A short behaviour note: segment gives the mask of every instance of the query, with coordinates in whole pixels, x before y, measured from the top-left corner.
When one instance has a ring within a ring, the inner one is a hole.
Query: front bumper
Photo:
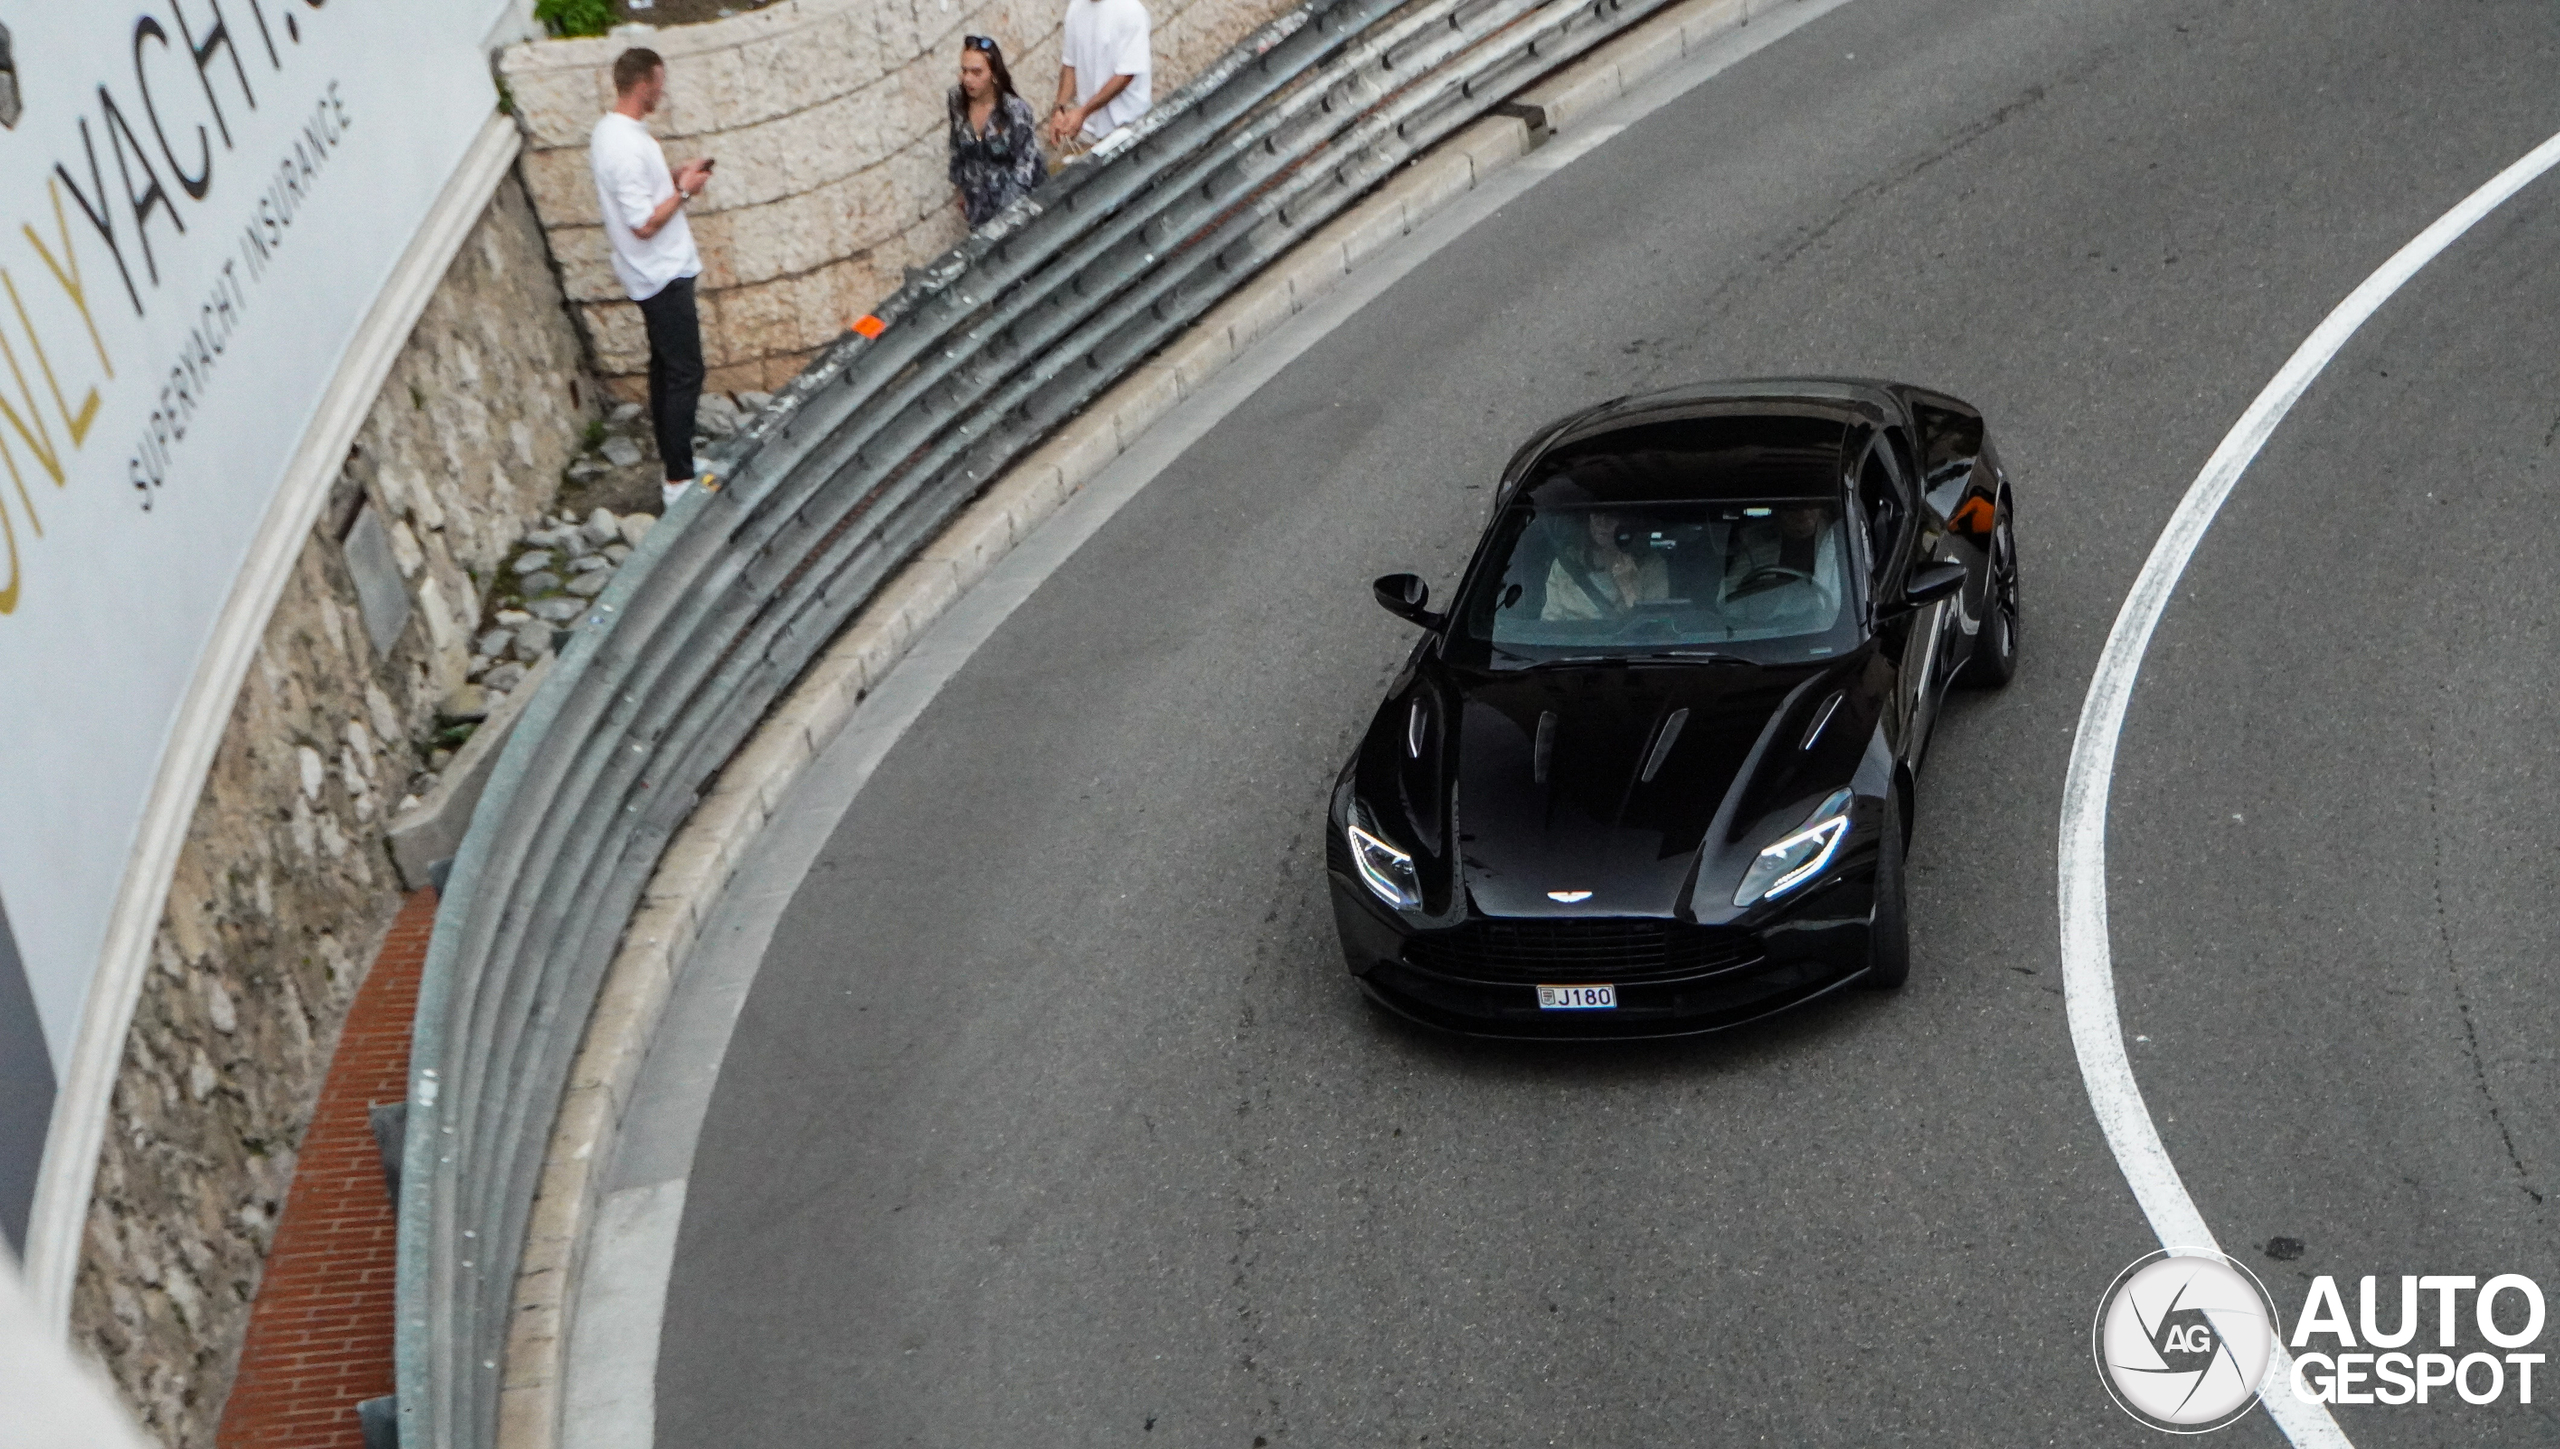
[[[1860,976],[1867,968],[1873,857],[1836,869],[1777,914],[1729,929],[1600,917],[1587,921],[1590,949],[1576,949],[1579,923],[1570,917],[1515,921],[1477,917],[1446,927],[1417,927],[1382,904],[1355,879],[1329,870],[1334,912],[1348,967],[1371,997],[1392,1011],[1428,1026],[1472,1035],[1564,1039],[1623,1039],[1695,1034],[1740,1025],[1820,996]],[[1536,986],[1611,984],[1620,1004],[1614,1009],[1565,1011],[1540,1009]],[[1657,931],[1672,945],[1652,950]]]

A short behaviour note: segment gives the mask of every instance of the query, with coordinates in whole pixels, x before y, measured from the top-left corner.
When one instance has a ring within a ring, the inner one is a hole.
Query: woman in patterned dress
[[[949,176],[965,219],[973,229],[986,223],[1039,183],[1046,173],[1036,139],[1035,119],[1029,104],[1017,94],[997,42],[985,35],[964,36],[958,84],[949,91],[950,145]]]

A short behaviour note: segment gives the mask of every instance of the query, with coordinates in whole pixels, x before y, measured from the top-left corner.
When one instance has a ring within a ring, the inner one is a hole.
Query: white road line
[[[2334,309],[2288,360],[2221,442],[2176,508],[2119,611],[2084,701],[2065,782],[2059,845],[2059,915],[2067,1016],[2092,1106],[2128,1184],[2164,1248],[2215,1248],[2215,1241],[2166,1152],[2129,1066],[2114,991],[2107,919],[2105,831],[2113,768],[2125,712],[2149,641],[2187,564],[2233,487],[2290,409],[2359,327],[2406,282],[2498,205],[2560,162],[2560,135],[2555,135],[2476,190],[2397,252]],[[2271,1416],[2296,1446],[2350,1446],[2326,1409],[2279,1390],[2264,1399]],[[2291,1360],[2279,1343],[2269,1381],[2289,1382]]]

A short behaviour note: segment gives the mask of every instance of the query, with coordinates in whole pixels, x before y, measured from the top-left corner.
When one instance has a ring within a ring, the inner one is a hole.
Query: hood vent
[[[1541,785],[1548,783],[1550,777],[1555,737],[1557,732],[1558,716],[1553,710],[1541,712],[1536,731],[1533,752],[1533,780]]]
[[[1684,707],[1671,712],[1661,725],[1655,743],[1646,758],[1640,773],[1640,782],[1652,783],[1678,739],[1689,715],[1689,710]]]
[[[1801,751],[1811,751],[1845,697],[1845,691],[1833,693],[1819,708],[1799,747]]]

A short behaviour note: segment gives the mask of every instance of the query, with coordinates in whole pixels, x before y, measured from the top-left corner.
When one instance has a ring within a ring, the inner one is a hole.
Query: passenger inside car
[[[1629,524],[1614,512],[1593,509],[1578,516],[1562,513],[1547,520],[1553,551],[1545,582],[1545,597],[1539,617],[1545,620],[1593,620],[1614,617],[1640,604],[1662,602],[1670,597],[1669,567],[1661,555],[1646,546],[1646,530]]]

